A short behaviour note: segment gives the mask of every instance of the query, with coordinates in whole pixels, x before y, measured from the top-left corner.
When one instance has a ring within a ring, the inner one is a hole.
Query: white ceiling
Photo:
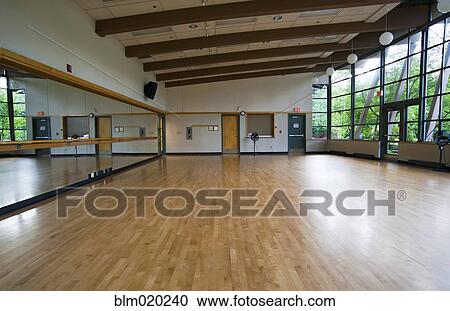
[[[280,19],[272,15],[199,23],[188,25],[178,25],[154,29],[117,34],[113,36],[126,46],[209,36],[232,33],[284,28],[351,22],[374,22],[383,16],[397,5],[373,5],[369,6],[308,12],[282,14]],[[203,0],[73,0],[95,20],[106,19],[116,17],[201,6]],[[261,49],[327,43],[345,43],[352,39],[353,36],[332,36],[254,43],[232,46],[182,51],[178,52],[155,55],[148,59],[143,59],[143,62],[175,59],[182,58]],[[206,5],[214,5],[235,2],[239,2],[243,0],[207,0]],[[264,59],[240,62],[235,64],[276,60],[278,59]],[[225,64],[215,64],[206,67],[212,67]],[[293,57],[285,57],[281,59],[290,59]]]

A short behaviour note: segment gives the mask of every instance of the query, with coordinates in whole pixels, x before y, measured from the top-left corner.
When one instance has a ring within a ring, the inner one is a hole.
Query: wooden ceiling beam
[[[148,72],[153,71],[163,70],[204,65],[229,62],[277,57],[282,57],[330,51],[347,51],[353,48],[351,43],[340,44],[336,43],[325,43],[327,44],[322,44],[298,46],[253,50],[220,54],[177,59],[144,63],[144,71]],[[379,37],[381,32],[376,33],[359,34],[353,41],[353,46],[354,50],[359,50],[374,49],[379,47]]]
[[[289,13],[344,8],[373,5],[399,3],[399,0],[306,0],[299,1],[297,0],[259,0],[257,1],[246,1],[217,5],[196,7],[144,14],[129,16],[100,20],[96,22],[96,33],[101,36],[134,31],[186,24],[248,17]]]
[[[285,60],[268,62],[264,62],[245,64],[220,67],[206,68],[187,71],[180,71],[156,75],[156,81],[166,81],[177,80],[207,76],[214,76],[218,75],[242,72],[257,71],[272,69],[277,69],[293,67],[298,67],[311,65],[326,64],[330,64],[330,58],[325,58],[316,57],[312,58],[305,58]],[[351,51],[335,53],[332,56],[333,63],[341,63],[346,62],[347,56],[352,52]],[[368,52],[368,50],[362,50],[361,54]]]
[[[381,31],[385,31],[385,22],[384,19],[374,23],[356,22],[301,27],[297,27],[246,32],[235,33],[196,38],[167,41],[126,47],[125,52],[127,57],[146,57],[157,54],[204,48],[244,44],[259,42],[306,38],[315,36],[338,35],[357,33],[364,33]],[[426,24],[428,16],[428,6],[417,6],[413,7],[405,7],[394,10],[389,16],[389,30],[403,29],[422,25]]]
[[[165,83],[167,89],[168,88],[177,87],[190,85],[211,83],[216,82],[236,80],[255,78],[264,77],[296,74],[314,72],[324,72],[329,65],[320,65],[313,68],[307,68],[305,67],[299,68],[283,69],[277,70],[256,72],[226,75],[201,78],[174,81]],[[334,65],[338,66],[341,64],[336,64]]]

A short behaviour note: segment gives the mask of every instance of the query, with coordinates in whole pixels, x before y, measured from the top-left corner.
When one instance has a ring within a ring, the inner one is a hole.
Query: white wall
[[[158,117],[155,113],[151,115],[112,115],[112,136],[116,138],[121,137],[139,137],[140,133],[140,128],[145,128],[145,136],[150,136],[154,137],[158,135]],[[145,140],[146,141],[133,141],[121,143],[116,143],[112,145],[112,153],[145,153],[158,154],[158,140],[153,140],[149,141]],[[124,127],[124,132],[115,132],[115,127]]]
[[[65,71],[67,63],[72,65],[74,75],[109,89],[146,103],[151,106],[165,108],[165,91],[164,84],[160,83],[155,101],[146,100],[143,94],[143,86],[150,80],[154,80],[154,74],[144,72],[141,62],[137,59],[129,59],[125,57],[124,47],[113,37],[100,37],[94,32],[95,26],[94,21],[76,4],[71,0],[0,0],[0,47],[7,49],[38,61],[57,69]]]
[[[194,121],[206,123],[217,122],[221,123],[221,118],[219,113],[234,112],[241,110],[248,112],[275,112],[275,138],[261,138],[257,145],[258,152],[288,152],[288,112],[293,112],[294,108],[299,107],[302,113],[306,113],[306,126],[307,152],[312,147],[313,151],[319,151],[327,147],[317,145],[311,138],[312,134],[311,125],[312,95],[312,74],[301,74],[297,75],[279,76],[204,84],[172,88],[168,88],[166,93],[168,110],[174,112],[216,112],[216,114],[207,115],[197,114],[179,114],[174,117],[170,115],[167,119],[167,152],[221,152],[221,136],[218,132],[215,136],[204,136],[205,141],[185,142],[185,127],[191,125]],[[240,117],[240,138],[241,152],[253,152],[253,143],[246,137],[246,117]]]
[[[166,133],[167,153],[218,153],[222,152],[221,129],[221,114],[197,114],[193,115],[189,114],[183,115],[180,114],[176,115],[166,115]],[[186,140],[186,127],[190,127],[193,126],[193,140]],[[208,131],[207,125],[219,125],[219,131]]]

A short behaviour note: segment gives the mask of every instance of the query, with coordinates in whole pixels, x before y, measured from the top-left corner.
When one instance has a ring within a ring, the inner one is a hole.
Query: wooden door
[[[96,137],[98,138],[111,139],[112,137],[112,122],[111,117],[97,117],[96,120]],[[110,143],[103,143],[97,145],[97,154],[102,155],[111,155],[112,151],[112,144]]]
[[[223,131],[222,135],[223,139],[223,153],[239,153],[239,115],[223,115],[222,118],[222,127]]]

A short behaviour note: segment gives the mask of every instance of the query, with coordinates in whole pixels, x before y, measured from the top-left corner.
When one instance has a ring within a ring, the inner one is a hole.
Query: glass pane
[[[26,114],[26,105],[24,104],[14,104],[13,106],[14,112],[14,116],[25,116]]]
[[[327,112],[327,99],[313,99],[312,102],[312,108],[313,112]]]
[[[18,141],[23,141],[27,140],[27,134],[26,130],[17,130],[13,131],[15,132],[15,140]]]
[[[444,32],[445,26],[444,21],[437,23],[429,27],[428,32],[428,46],[430,47],[443,42],[444,40]]]
[[[442,110],[441,115],[441,119],[450,119],[450,95],[446,95],[443,97],[443,101],[441,104],[441,108]]]
[[[332,78],[332,82],[337,82],[351,77],[351,68],[349,67],[346,68],[337,70],[333,75]]]
[[[366,140],[378,140],[379,138],[379,129],[378,125],[358,125],[360,126],[355,126],[355,139]]]
[[[345,80],[332,84],[332,93],[331,93],[333,97],[351,93],[351,79],[346,79],[348,80]]]
[[[407,131],[406,129],[407,135],[407,141],[412,142],[417,142],[419,137],[418,136],[418,128],[419,130],[418,122],[410,122],[408,123],[407,124]]]
[[[315,138],[327,138],[327,128],[325,127],[313,127],[312,129],[314,139]]]
[[[415,106],[408,106],[407,109],[407,120],[410,121],[418,121],[419,119],[419,106],[417,105],[413,105]]]
[[[380,91],[379,87],[374,89],[368,90],[356,93],[355,94],[355,108],[361,108],[369,106],[380,105],[380,99],[381,99],[380,95]]]
[[[409,94],[408,99],[415,99],[419,98],[420,92],[420,77],[416,77],[408,80]]]
[[[444,121],[441,126],[442,128],[442,130],[446,130],[446,131],[450,132],[450,121]]]
[[[337,98],[333,98],[331,102],[331,110],[334,111],[344,110],[351,109],[351,95],[346,95],[348,96],[342,96]]]
[[[388,142],[388,152],[386,152],[390,155],[394,155],[397,156],[399,152],[398,150],[399,148],[399,143],[397,142]]]
[[[435,47],[428,50],[427,53],[427,72],[429,72],[438,69],[442,67],[442,61],[443,45],[440,45]]]
[[[420,68],[421,58],[421,54],[417,54],[415,55],[410,57],[409,60],[409,71],[408,76],[411,77],[417,76],[420,75]]]
[[[438,120],[439,118],[440,101],[441,97],[439,96],[434,96],[436,97],[431,97],[426,99],[425,115],[425,119],[428,120]]]
[[[356,63],[355,68],[355,75],[359,75],[366,72],[371,71],[377,68],[381,67],[381,60],[379,52],[378,54],[370,56]]]
[[[7,89],[7,79],[4,77],[0,77],[0,88],[5,89]]]
[[[332,125],[333,126],[337,126],[350,125],[351,123],[351,112],[349,109],[348,111],[334,112],[331,115],[332,121],[331,119]]]
[[[400,121],[400,116],[401,116],[399,111],[397,110],[393,110],[395,111],[389,111],[388,114],[388,122],[391,123],[399,123]]]
[[[332,127],[331,130],[331,138],[334,139],[349,139],[350,137],[351,128],[349,126],[347,127]]]
[[[420,32],[410,37],[410,55],[420,52],[422,49],[422,33]]]
[[[355,109],[354,115],[355,119],[355,124],[361,125],[368,124],[378,124],[379,122],[379,107],[377,106],[375,107],[371,107],[359,109]]]
[[[407,59],[404,59],[391,64],[385,66],[385,83],[389,83],[393,82],[398,81],[407,77]]]
[[[0,127],[0,141],[9,141],[11,140],[10,133],[9,129],[4,129],[6,128],[1,129]]]
[[[316,127],[325,126],[326,128],[327,124],[327,113],[314,113],[312,116],[312,126]]]
[[[442,92],[445,93],[446,93],[450,92],[450,86],[449,82],[450,74],[450,68],[448,68],[443,70]]]
[[[24,90],[17,90],[13,92],[13,103],[25,103],[25,94]]]
[[[406,95],[407,89],[406,85],[407,81],[406,80],[391,84],[385,86],[385,90],[384,94],[385,98],[385,103],[398,102],[396,101],[406,100]]]
[[[429,142],[433,142],[434,139],[433,138],[434,134],[439,130],[439,122],[437,121],[431,121],[429,122],[425,122],[425,141]]]
[[[313,92],[312,96],[314,99],[318,99],[327,98],[327,86],[323,86],[321,87],[315,87],[313,88]]]
[[[386,61],[385,59],[386,64],[388,64],[405,57],[408,55],[408,43],[407,39],[405,39],[398,43],[387,48],[386,51]]]
[[[380,70],[374,70],[360,75],[355,78],[355,90],[358,91],[367,89],[375,87],[380,85]]]
[[[391,141],[399,141],[400,139],[400,125],[398,124],[388,124],[388,140]]]
[[[426,75],[426,86],[427,84],[426,92],[426,96],[430,96],[437,95],[441,93],[441,88],[439,82],[440,74],[441,72],[439,71],[437,72],[431,73]]]
[[[26,122],[26,118],[24,117],[14,117],[14,129],[21,129],[25,130],[27,129]]]

